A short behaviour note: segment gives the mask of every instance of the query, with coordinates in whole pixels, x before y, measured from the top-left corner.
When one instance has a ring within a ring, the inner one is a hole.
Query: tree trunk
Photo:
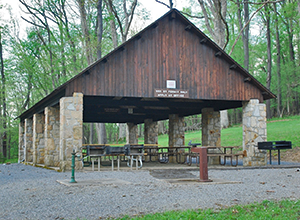
[[[249,26],[248,24],[244,30],[243,39],[244,57],[244,67],[248,72],[249,70]],[[246,24],[249,20],[249,4],[246,0],[244,3],[244,23]]]
[[[280,41],[278,24],[277,10],[276,3],[274,3],[275,19],[276,38],[277,58],[277,117],[282,117],[282,106],[281,89],[281,59],[280,52],[281,54]]]
[[[2,142],[0,145],[2,145],[2,152],[1,152],[6,159],[7,156],[7,143],[6,145],[7,140],[6,129],[7,131],[7,126],[6,121],[7,123],[7,118],[6,111],[7,113],[6,104],[6,80],[4,72],[4,62],[3,55],[2,36],[1,28],[0,30],[0,63],[1,81],[1,85],[2,83],[1,90],[1,96],[2,108],[1,113],[2,119],[0,118],[2,122],[2,126],[3,132],[0,133]]]
[[[165,133],[165,129],[164,122],[166,121],[158,121],[158,134],[164,134]]]
[[[103,29],[103,25],[102,8],[102,0],[98,0],[97,5],[97,22],[98,20],[97,25],[98,23],[97,32],[97,59],[101,59],[102,55],[101,45],[102,41]]]
[[[77,0],[79,6],[80,18],[81,22],[81,26],[84,38],[84,45],[87,61],[89,66],[93,61],[91,47],[91,43],[90,39],[89,28],[87,22],[86,12],[85,5],[85,0]]]
[[[93,144],[94,134],[94,124],[92,123],[88,123],[90,124],[89,137],[89,144]]]
[[[105,125],[105,123],[96,123],[96,127],[98,142],[98,144],[106,144],[107,142],[107,135]]]
[[[115,24],[115,19],[113,18],[109,21],[110,23],[111,36],[112,38],[113,46],[115,49],[118,45],[117,29],[116,25]],[[108,6],[107,6],[110,16],[113,17],[113,13],[110,7]]]
[[[271,85],[271,72],[272,64],[271,47],[271,41],[270,24],[270,12],[267,6],[267,5],[265,6],[266,12],[266,27],[267,45],[267,81],[266,79],[267,89],[271,90],[270,89]],[[270,100],[268,100],[266,101],[267,115],[267,119],[269,119],[272,117],[271,114],[270,104]]]
[[[126,131],[127,125],[124,123],[120,123],[119,126],[119,133],[118,138],[119,140],[122,139],[126,137]]]
[[[98,60],[101,59],[102,53],[101,45],[102,41],[103,31],[103,26],[102,7],[102,0],[98,0],[97,5],[97,25],[98,23],[97,32],[97,58]],[[107,142],[107,135],[106,130],[105,123],[97,123],[96,126],[97,135],[98,139],[98,144],[106,144]]]

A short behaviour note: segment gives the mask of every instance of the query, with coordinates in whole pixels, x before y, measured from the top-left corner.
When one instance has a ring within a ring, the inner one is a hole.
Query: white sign
[[[176,81],[174,80],[167,80],[166,83],[166,88],[175,89],[176,89]]]
[[[154,92],[154,96],[160,98],[189,98],[189,94],[188,90],[181,90],[177,89],[179,90],[169,89],[155,89]]]

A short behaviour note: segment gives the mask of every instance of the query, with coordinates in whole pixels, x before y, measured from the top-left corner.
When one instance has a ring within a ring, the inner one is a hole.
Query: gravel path
[[[0,219],[95,219],[111,217],[120,217],[127,214],[134,215],[155,212],[162,212],[168,210],[216,208],[225,207],[237,204],[243,204],[267,200],[274,200],[287,198],[292,199],[300,199],[300,173],[294,169],[251,169],[229,170],[209,170],[209,177],[213,179],[223,179],[231,181],[241,181],[241,184],[228,184],[202,185],[198,183],[184,184],[172,184],[162,179],[158,179],[150,175],[149,171],[91,172],[76,172],[76,179],[90,179],[97,180],[107,178],[117,178],[131,183],[118,185],[114,184],[91,186],[74,186],[70,187],[60,184],[55,180],[70,179],[70,172],[60,173],[55,171],[18,164],[10,165],[0,165]],[[198,171],[185,171],[190,175],[200,176]]]

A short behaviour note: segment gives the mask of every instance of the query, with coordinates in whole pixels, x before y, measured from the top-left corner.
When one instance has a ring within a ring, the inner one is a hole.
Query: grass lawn
[[[209,209],[201,210],[174,211],[167,211],[169,212],[151,214],[134,218],[126,216],[120,219],[125,220],[131,219],[138,220],[152,220],[156,219],[165,220],[176,220],[178,219],[183,220],[206,219],[222,220],[225,219],[237,219],[241,220],[256,219],[275,219],[282,220],[299,219],[300,215],[300,200],[296,201],[286,200],[276,202],[267,200],[260,203],[256,203],[242,206],[238,205],[224,209],[218,210]]]
[[[267,131],[268,141],[278,141],[280,140],[291,141],[293,146],[300,146],[300,116],[293,116],[279,119],[273,119],[267,122]],[[238,125],[225,129],[221,130],[221,146],[238,146],[242,147],[243,135],[242,125]],[[193,143],[194,142],[201,142],[201,131],[194,131],[190,132],[185,132],[185,139],[186,145],[191,139]],[[158,136],[158,142],[160,146],[168,146],[168,134]],[[139,139],[139,143],[143,143],[143,139]]]

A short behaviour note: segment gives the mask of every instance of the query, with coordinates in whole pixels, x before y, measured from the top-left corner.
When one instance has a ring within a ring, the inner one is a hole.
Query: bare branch
[[[132,3],[130,14],[127,16],[130,16],[130,18],[129,22],[126,26],[125,33],[125,35],[126,37],[129,31],[129,29],[131,25],[133,18],[134,11],[136,7],[137,3],[137,0],[133,0],[135,1]]]
[[[108,4],[108,5],[113,13],[115,17],[116,18],[120,28],[120,30],[123,36],[124,31],[123,33],[123,30],[122,23],[118,15],[116,10],[113,5],[111,0],[105,0],[106,4]]]
[[[244,3],[242,4],[246,3],[256,5],[260,5],[265,3],[263,2],[255,2],[245,1],[241,3]],[[285,0],[280,0],[276,1],[267,1],[268,4],[278,3],[283,1]]]
[[[188,13],[181,11],[180,10],[181,14],[183,14],[187,16],[193,18],[202,19],[205,17],[203,16],[198,16],[192,15]]]
[[[256,5],[266,4],[265,3],[267,2],[255,2],[247,1],[243,1],[239,3],[242,4],[246,4],[245,3]],[[279,3],[285,1],[283,0],[280,0],[276,1],[268,1],[268,4]],[[233,0],[231,0],[233,3],[238,4],[238,2],[237,2]]]
[[[204,15],[205,21],[206,26],[208,30],[211,35],[215,40],[215,35],[213,29],[212,29],[210,24],[209,22],[209,18],[205,7],[204,4],[203,0],[198,0],[199,3],[201,7],[202,11]]]
[[[37,24],[26,19],[22,16],[21,17],[22,19],[27,22],[31,24],[40,28],[45,29],[45,27]]]
[[[265,5],[269,3],[269,1],[267,1],[261,6],[253,13],[248,21],[240,31],[240,32],[233,45],[230,52],[229,51],[229,55],[231,55],[236,44],[237,44],[238,40],[246,27],[247,27],[252,19]]]
[[[165,6],[170,9],[171,9],[171,7],[163,2],[159,1],[160,0],[155,0],[156,2],[161,4]],[[173,4],[172,3],[172,5],[173,5]]]

